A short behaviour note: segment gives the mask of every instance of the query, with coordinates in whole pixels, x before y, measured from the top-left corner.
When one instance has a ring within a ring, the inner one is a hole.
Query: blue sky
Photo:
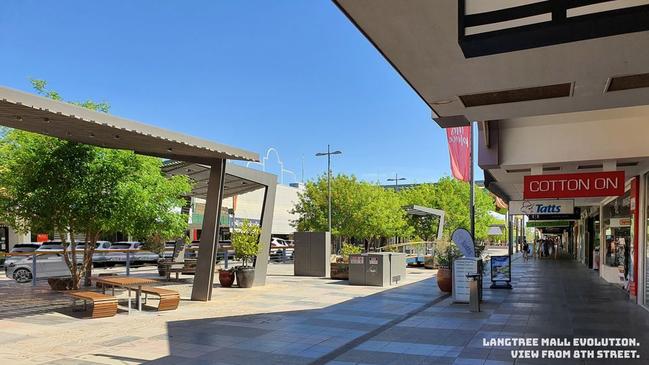
[[[284,184],[301,179],[302,163],[306,180],[325,172],[326,160],[313,155],[326,149],[327,142],[344,153],[333,161],[334,172],[353,174],[364,180],[383,182],[396,173],[407,178],[407,183],[433,181],[450,174],[445,134],[432,120],[430,110],[363,36],[330,1],[129,1],[24,1],[0,2],[0,85],[30,91],[29,78],[46,79],[51,87],[70,100],[90,99],[110,102],[112,114],[259,152],[263,157],[269,147],[276,149],[286,169],[294,171],[284,174]],[[276,155],[271,153],[266,171],[279,172]]]

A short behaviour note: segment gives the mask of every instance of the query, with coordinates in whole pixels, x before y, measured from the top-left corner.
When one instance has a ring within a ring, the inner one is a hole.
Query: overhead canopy
[[[442,210],[436,209],[422,206],[414,205],[408,205],[410,206],[405,206],[404,208],[408,214],[412,215],[423,216],[434,215],[443,217],[446,213]]]
[[[226,165],[224,184],[224,191],[223,198],[228,198],[237,195],[243,194],[263,188],[269,184],[268,181],[276,183],[276,176],[268,173],[236,165],[230,163]],[[193,183],[192,196],[205,199],[207,194],[208,184],[210,172],[210,166],[202,164],[177,161],[167,161],[161,170],[169,176],[182,175],[189,176]]]
[[[445,217],[445,211],[438,209],[431,208],[417,205],[410,205],[403,207],[407,214],[423,217],[424,216],[438,216],[439,218],[437,240],[441,239],[443,234],[443,230]]]
[[[443,127],[467,125],[469,121],[497,120],[536,115],[543,115],[639,105],[645,105],[649,97],[649,88],[643,87],[605,93],[609,80],[618,76],[637,76],[647,73],[649,34],[646,30],[649,22],[623,20],[614,26],[609,23],[619,16],[648,16],[646,1],[547,1],[473,0],[451,1],[335,0],[333,1],[433,110],[437,121]],[[466,58],[460,45],[463,25],[471,21],[476,25],[491,19],[495,22],[487,25],[511,26],[514,21],[523,27],[475,34],[484,50],[493,47],[508,47],[529,42],[534,38],[519,32],[540,29],[544,24],[529,24],[533,19],[552,16],[549,12],[530,14],[529,9],[589,6],[594,13],[584,17],[563,17],[555,23],[551,22],[538,37],[547,46],[472,58]],[[554,36],[579,37],[579,31],[560,27],[574,25],[580,18],[587,22],[576,25],[584,32],[603,32],[612,35],[580,41],[558,44],[553,41]],[[623,35],[614,35],[610,33],[630,26],[643,27]],[[494,38],[498,35],[519,36],[518,40],[503,41]],[[463,8],[468,12],[468,18],[459,12]]]
[[[499,225],[490,225],[488,229],[487,235],[494,236],[499,236],[503,234],[503,226]]]
[[[260,156],[256,153],[185,135],[160,128],[121,118],[105,113],[92,111],[78,106],[6,88],[0,86],[0,125],[96,146],[117,149],[131,150],[137,153],[171,159],[209,164],[219,159],[258,161]]]

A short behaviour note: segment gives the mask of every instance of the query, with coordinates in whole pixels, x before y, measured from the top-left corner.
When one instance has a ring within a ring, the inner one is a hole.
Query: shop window
[[[602,220],[605,243],[604,250],[604,259],[603,264],[611,268],[617,268],[617,278],[619,281],[614,278],[614,274],[605,278],[610,281],[618,282],[626,287],[629,277],[630,255],[630,249],[632,242],[632,233],[631,224],[632,224],[630,204],[631,200],[630,195],[630,190],[624,195],[618,198],[605,205],[603,211],[604,215]],[[613,273],[613,271],[608,272]]]

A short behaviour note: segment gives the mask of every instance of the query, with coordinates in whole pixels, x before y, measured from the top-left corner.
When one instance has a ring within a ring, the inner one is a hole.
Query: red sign
[[[48,234],[37,234],[37,242],[44,242],[49,240],[49,238]]]
[[[446,129],[449,149],[451,170],[452,174],[457,180],[470,181],[470,150],[471,126],[467,126],[465,127],[455,127]]]
[[[579,173],[571,174],[547,175],[533,175],[524,177],[524,199],[552,198],[604,197],[607,196],[620,196],[624,194],[625,186],[625,178],[624,171],[613,171],[611,172]]]

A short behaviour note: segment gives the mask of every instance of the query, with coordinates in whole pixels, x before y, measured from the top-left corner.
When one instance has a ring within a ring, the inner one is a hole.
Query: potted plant
[[[435,267],[435,263],[434,256],[432,255],[427,255],[425,256],[424,257],[424,267],[427,269],[434,269]]]
[[[252,287],[254,280],[254,267],[247,265],[253,263],[256,256],[259,251],[259,245],[260,227],[251,223],[247,220],[244,220],[242,226],[237,230],[232,233],[231,241],[237,258],[242,260],[243,265],[235,268],[236,281],[238,286],[242,288],[248,288]]]
[[[451,242],[442,252],[438,253],[437,258],[438,267],[437,278],[437,283],[440,290],[444,292],[452,292],[452,264],[455,259],[461,257],[462,255],[458,248]]]
[[[230,268],[232,269],[219,269],[219,282],[222,287],[230,287],[233,285],[235,278],[235,273],[234,269]],[[253,273],[254,275],[254,271],[253,269]]]
[[[347,243],[343,243],[338,256],[336,258],[335,262],[331,262],[330,266],[331,268],[331,278],[339,280],[349,280],[349,256],[352,254],[358,254],[362,252],[361,247],[355,246]]]

